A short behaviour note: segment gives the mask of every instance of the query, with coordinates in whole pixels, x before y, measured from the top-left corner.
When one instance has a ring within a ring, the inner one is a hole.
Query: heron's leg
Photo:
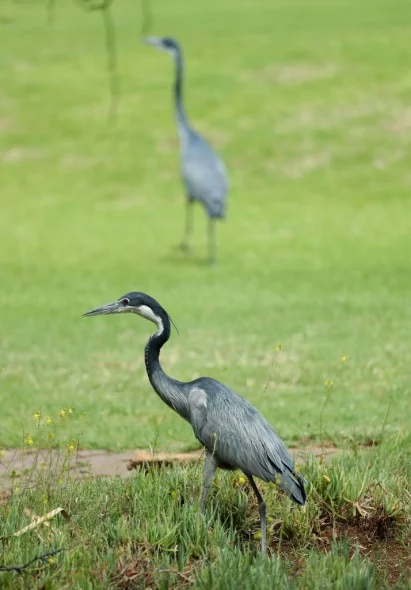
[[[210,264],[214,264],[216,261],[216,246],[215,223],[215,219],[210,217],[209,220],[209,230],[208,228],[209,236],[209,260]]]
[[[186,223],[182,241],[181,244],[181,249],[185,252],[189,252],[189,239],[191,235],[193,228],[193,207],[194,201],[187,198],[186,207]]]
[[[203,489],[201,499],[201,512],[205,515],[206,507],[206,501],[211,484],[216,470],[218,465],[216,460],[214,454],[207,450],[206,449],[206,454],[204,466],[203,481]]]
[[[259,505],[259,509],[261,528],[262,538],[261,543],[261,547],[262,553],[266,553],[266,504],[263,499],[258,489],[258,488],[251,475],[248,476],[248,480],[256,496]]]

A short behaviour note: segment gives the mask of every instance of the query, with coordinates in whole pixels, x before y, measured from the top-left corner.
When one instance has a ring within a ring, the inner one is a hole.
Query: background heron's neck
[[[174,54],[175,66],[176,69],[175,74],[175,85],[174,90],[176,115],[178,128],[181,140],[183,140],[189,131],[189,125],[187,117],[184,110],[182,94],[183,76],[183,58],[180,50]]]
[[[161,329],[148,340],[145,349],[145,360],[146,370],[152,387],[163,401],[185,419],[188,420],[188,404],[187,397],[184,390],[184,384],[169,377],[164,371],[161,366],[159,358],[161,348],[169,338],[170,334],[170,322],[166,314],[161,318],[163,325],[163,331]]]

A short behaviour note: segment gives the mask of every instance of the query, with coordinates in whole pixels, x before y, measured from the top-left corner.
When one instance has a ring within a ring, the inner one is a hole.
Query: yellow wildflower
[[[74,452],[76,449],[76,445],[74,440],[71,440],[67,446],[67,452],[70,453]]]
[[[38,410],[37,410],[33,413],[33,417],[34,421],[39,422],[40,422],[41,416],[41,412]]]
[[[237,480],[239,484],[245,484],[247,480],[246,476],[240,475]]]
[[[50,416],[46,416],[45,419],[45,425],[50,426],[52,424],[52,420]]]
[[[282,350],[282,344],[278,344],[275,349],[277,352]]]
[[[63,419],[65,418],[66,414],[66,409],[63,408],[59,413],[60,418]]]
[[[32,446],[33,445],[33,441],[29,434],[27,432],[24,437],[24,445],[28,446]]]
[[[348,356],[344,355],[341,358],[341,362],[344,363],[346,363],[348,360]]]
[[[330,379],[327,379],[324,383],[325,387],[329,388],[333,387],[334,383],[334,381]]]

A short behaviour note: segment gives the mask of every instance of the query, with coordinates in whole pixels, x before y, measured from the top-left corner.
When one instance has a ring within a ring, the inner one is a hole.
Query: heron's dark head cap
[[[152,297],[142,292],[131,292],[124,295],[117,300],[94,309],[82,315],[88,317],[98,315],[105,315],[117,313],[135,313],[153,322],[158,326],[163,325],[164,318],[169,316],[162,306]]]
[[[143,39],[143,43],[144,42],[158,48],[173,54],[180,51],[180,47],[178,43],[174,38],[170,37],[161,37],[150,36]]]

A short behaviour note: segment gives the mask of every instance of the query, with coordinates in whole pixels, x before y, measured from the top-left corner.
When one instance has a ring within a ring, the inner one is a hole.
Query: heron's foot
[[[191,249],[190,246],[187,241],[182,241],[180,245],[180,248],[182,252],[187,254],[190,253]]]

